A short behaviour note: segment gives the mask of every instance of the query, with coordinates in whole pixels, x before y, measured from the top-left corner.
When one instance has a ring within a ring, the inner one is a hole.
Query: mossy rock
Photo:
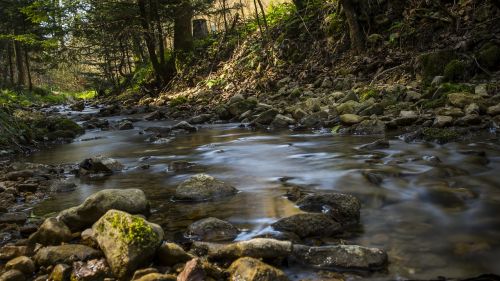
[[[426,141],[435,141],[441,144],[443,144],[457,139],[461,136],[455,131],[450,129],[430,128],[425,128],[421,130],[422,135],[422,139]]]
[[[486,44],[481,48],[477,54],[477,58],[480,65],[490,70],[496,70],[500,69],[500,46],[491,42]]]
[[[454,59],[447,64],[444,69],[444,77],[446,81],[463,81],[467,79],[469,75],[468,74],[468,69],[470,68],[469,64],[463,61],[456,59]]]
[[[456,58],[456,54],[452,51],[446,50],[442,50],[433,52],[421,55],[418,59],[419,60],[421,75],[425,84],[429,84],[435,76],[442,75],[445,69],[446,65]]]
[[[118,279],[123,280],[132,275],[135,270],[151,262],[164,237],[164,233],[160,226],[148,222],[143,218],[139,216],[134,216],[124,212],[116,210],[110,210],[95,223],[92,228],[97,242],[104,253],[113,273]]]

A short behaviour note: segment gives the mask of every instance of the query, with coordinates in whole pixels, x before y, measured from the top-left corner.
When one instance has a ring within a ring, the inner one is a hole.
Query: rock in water
[[[91,174],[111,174],[115,172],[119,171],[123,169],[123,165],[116,160],[115,159],[101,156],[97,156],[86,159],[79,164],[79,175],[83,176]]]
[[[303,214],[298,214],[278,220],[278,221],[272,224],[272,227],[276,230],[284,232],[291,232],[297,234],[300,238],[318,236],[323,237],[327,237],[337,233],[341,232],[342,228],[340,224],[327,215],[322,213],[307,213]]]
[[[211,217],[197,221],[189,226],[188,229],[187,235],[195,239],[205,241],[227,241],[234,240],[237,236],[239,234],[239,230],[234,226],[228,222],[215,218]]]
[[[44,245],[59,245],[63,242],[67,242],[72,239],[72,235],[70,229],[62,222],[55,218],[47,218],[44,222],[36,232],[32,234],[29,238],[30,242],[37,243]]]
[[[104,189],[90,196],[79,206],[64,210],[58,215],[58,219],[63,222],[73,231],[78,231],[89,227],[108,211],[114,209],[133,214],[139,214],[148,215],[150,208],[149,204],[143,191],[139,189]]]
[[[371,271],[383,269],[387,265],[388,259],[387,253],[381,249],[364,247],[355,245],[340,245],[334,246],[312,247],[300,245],[294,245],[293,250],[292,258],[302,264],[321,269],[330,269],[337,268],[346,269],[369,270]]]
[[[137,268],[142,265],[148,264],[153,258],[164,237],[164,233],[160,226],[148,222],[141,217],[132,215],[118,210],[110,210],[95,223],[92,228],[96,239],[100,247],[103,251],[114,275],[119,279],[124,279],[132,275]]]
[[[34,259],[37,265],[46,266],[62,263],[66,264],[70,264],[75,261],[84,261],[88,260],[102,257],[102,252],[94,249],[87,246],[74,244],[66,244],[59,246],[51,246],[42,248],[38,251],[34,257]]]
[[[194,201],[202,201],[215,199],[232,195],[236,194],[238,190],[232,186],[213,177],[205,174],[198,174],[183,182],[177,187],[175,195],[175,199],[179,200]]]
[[[336,221],[342,224],[355,224],[359,222],[361,205],[360,201],[355,197],[351,195],[338,193],[331,193],[329,194],[314,194],[308,195],[300,199],[296,203],[300,209],[311,212],[324,212]]]
[[[250,240],[229,244],[225,244],[205,242],[194,242],[192,249],[196,253],[203,255],[207,255],[209,259],[220,260],[234,260],[243,257],[263,258],[267,259],[280,258],[287,256],[292,252],[292,243],[288,241],[281,241],[273,239],[263,238],[256,238]]]

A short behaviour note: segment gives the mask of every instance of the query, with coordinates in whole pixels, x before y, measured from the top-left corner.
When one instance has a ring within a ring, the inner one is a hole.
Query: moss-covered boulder
[[[140,266],[147,265],[154,258],[155,254],[163,239],[164,233],[160,226],[148,222],[143,218],[138,216],[134,216],[124,212],[116,210],[110,210],[95,223],[92,228],[97,242],[104,253],[114,275],[121,280],[131,276]]]
[[[229,196],[236,194],[238,190],[229,184],[214,178],[214,177],[204,174],[198,174],[185,181],[178,186],[175,193],[175,200],[192,201],[200,201],[211,200]]]
[[[500,46],[496,44],[490,42],[481,47],[481,48],[477,54],[477,58],[480,65],[490,70],[496,70],[500,69]]]
[[[89,227],[108,211],[112,209],[119,210],[133,214],[139,214],[148,215],[150,208],[149,203],[143,191],[139,189],[105,189],[94,194],[89,197],[80,205],[63,211],[58,215],[58,219],[64,223],[73,231],[78,231]]]
[[[447,81],[451,81],[455,82],[459,81],[463,81],[467,79],[469,75],[469,71],[470,65],[466,62],[461,60],[455,59],[454,59],[447,64],[444,69],[443,75],[445,80]]]
[[[479,97],[469,93],[465,92],[458,92],[454,93],[451,93],[447,95],[448,102],[449,104],[458,108],[462,108],[462,109],[468,105],[477,102],[479,99]]]
[[[433,79],[436,76],[442,75],[446,66],[453,60],[456,59],[456,55],[453,51],[447,50],[441,50],[429,53],[421,55],[418,59],[421,76],[424,83],[429,84]]]
[[[242,280],[249,281],[285,281],[289,280],[284,273],[284,272],[265,263],[261,261],[254,258],[247,257],[243,257],[233,262],[227,271],[230,273],[229,281],[238,281]]]

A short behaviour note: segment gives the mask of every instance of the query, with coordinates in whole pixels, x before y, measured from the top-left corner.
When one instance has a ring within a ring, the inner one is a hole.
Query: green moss
[[[445,106],[446,102],[446,96],[441,96],[440,98],[436,99],[427,100],[423,101],[421,105],[423,109],[434,109],[436,108]]]
[[[427,141],[436,141],[439,143],[446,143],[455,140],[460,136],[456,131],[448,129],[434,128],[424,128],[422,131],[422,138]]]
[[[500,68],[500,46],[497,45],[493,43],[486,43],[480,50],[477,55],[478,60],[481,65],[482,66],[490,70],[496,70]]]
[[[459,60],[455,59],[451,61],[445,66],[444,73],[443,72],[446,81],[462,81],[466,79],[467,77],[468,64],[466,62]]]
[[[117,230],[123,240],[128,244],[133,244],[148,245],[154,243],[158,240],[158,234],[154,230],[145,220],[141,218],[136,216],[131,216],[129,220],[129,218],[116,213],[111,216],[107,217],[107,220],[113,228]],[[102,231],[104,230],[104,227],[101,225],[97,227]]]
[[[360,102],[363,102],[371,98],[377,98],[379,95],[379,91],[378,91],[374,89],[368,89],[363,91],[359,94],[360,100]]]

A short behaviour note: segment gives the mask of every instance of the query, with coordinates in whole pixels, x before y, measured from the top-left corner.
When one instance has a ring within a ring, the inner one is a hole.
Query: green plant
[[[188,98],[185,96],[179,96],[172,98],[169,103],[170,106],[172,107],[176,107],[187,103],[188,102]]]

